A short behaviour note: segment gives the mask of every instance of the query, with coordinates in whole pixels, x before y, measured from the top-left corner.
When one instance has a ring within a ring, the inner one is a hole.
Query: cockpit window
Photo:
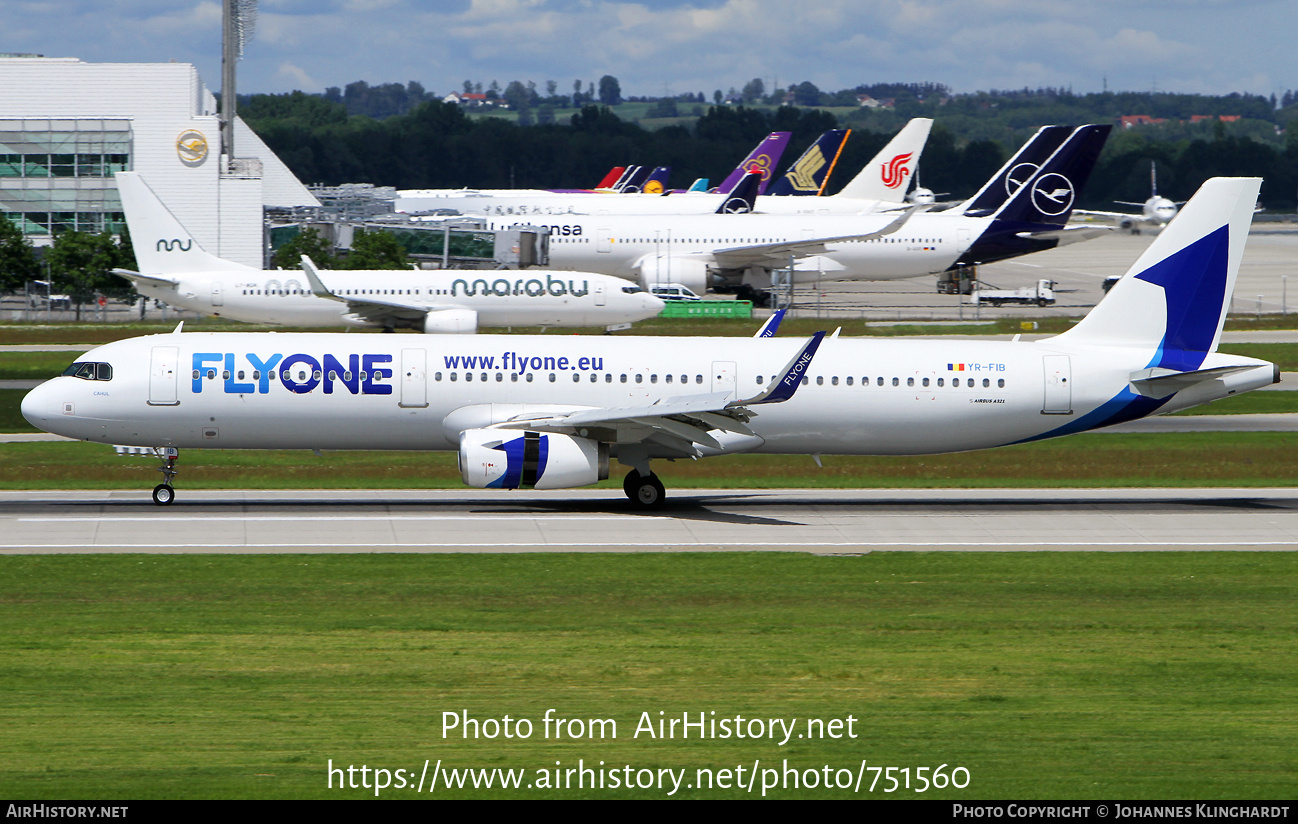
[[[625,286],[621,288],[624,293],[633,294],[643,292],[642,288],[638,286]]]
[[[83,362],[76,362],[69,366],[62,374],[88,380],[108,381],[112,379],[112,367],[109,363]]]

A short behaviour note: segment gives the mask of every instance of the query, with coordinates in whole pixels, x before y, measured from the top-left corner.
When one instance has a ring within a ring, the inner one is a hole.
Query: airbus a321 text
[[[665,492],[650,462],[743,453],[916,455],[982,449],[1064,435],[1193,406],[1270,384],[1280,376],[1271,362],[1216,352],[1261,180],[1210,179],[1087,318],[1062,335],[1036,341],[849,339],[817,333],[811,340],[565,336],[413,336],[298,333],[174,333],[119,341],[89,351],[63,374],[33,389],[22,402],[22,415],[40,429],[77,439],[154,449],[164,461],[164,482],[153,491],[156,502],[170,503],[177,451],[187,448],[457,450],[463,480],[474,487],[552,489],[594,484],[608,475],[611,457],[630,468],[623,487],[635,505],[661,506]]]

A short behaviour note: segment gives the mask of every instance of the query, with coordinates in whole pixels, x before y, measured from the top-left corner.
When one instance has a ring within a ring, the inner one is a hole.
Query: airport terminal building
[[[125,221],[112,173],[127,170],[138,172],[204,248],[218,256],[259,268],[263,266],[264,207],[320,206],[316,198],[242,121],[236,121],[234,159],[222,156],[216,102],[191,63],[95,64],[72,58],[48,58],[32,55],[0,55],[0,211],[38,245],[48,244],[56,231],[119,232]]]

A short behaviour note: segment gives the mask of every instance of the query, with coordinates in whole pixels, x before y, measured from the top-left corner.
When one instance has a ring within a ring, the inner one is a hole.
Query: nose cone
[[[632,296],[638,299],[639,308],[644,312],[644,317],[654,317],[660,314],[666,306],[665,302],[661,299],[647,292],[639,292]]]
[[[47,432],[53,432],[50,426],[58,412],[53,407],[55,402],[50,387],[50,380],[33,389],[23,398],[20,408],[22,416],[33,426]]]

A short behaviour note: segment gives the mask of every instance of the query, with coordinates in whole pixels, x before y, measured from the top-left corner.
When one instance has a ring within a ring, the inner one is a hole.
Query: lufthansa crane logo
[[[910,169],[905,165],[912,159],[913,153],[905,153],[896,156],[882,166],[881,180],[886,187],[894,189],[901,185],[910,173]]]
[[[643,191],[644,193],[657,194],[661,194],[663,191],[663,184],[657,180],[651,180],[645,184]]]
[[[1043,214],[1049,216],[1056,216],[1064,213],[1071,209],[1074,199],[1074,188],[1070,181],[1061,174],[1053,173],[1044,174],[1034,182],[1032,192],[1032,200],[1035,207]]]
[[[1004,182],[1007,195],[1011,196],[1037,173],[1040,168],[1038,164],[1027,162],[1016,164],[1007,174]]]
[[[182,132],[178,137],[176,143],[177,152],[182,164],[191,167],[200,166],[205,160],[208,153],[208,143],[205,136],[199,130],[189,129]]]

